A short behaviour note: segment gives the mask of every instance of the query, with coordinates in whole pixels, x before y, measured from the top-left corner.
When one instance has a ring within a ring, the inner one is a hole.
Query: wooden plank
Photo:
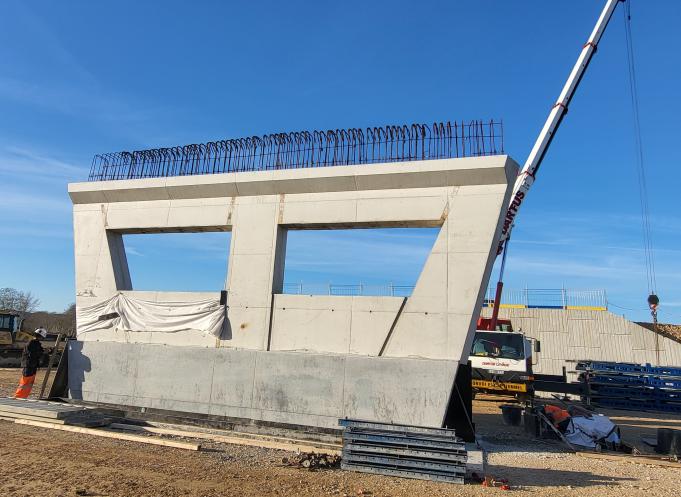
[[[60,332],[57,337],[55,345],[49,359],[48,367],[43,378],[39,396],[38,395],[39,400],[44,398],[44,394],[54,363],[56,356],[58,353],[59,346],[63,336],[65,336]]]
[[[679,468],[681,468],[681,463],[652,456],[647,456],[641,455],[637,456],[633,455],[626,455],[608,454],[585,452],[577,452],[576,454],[581,457],[606,460],[620,462],[625,462],[641,464],[646,464]]]
[[[179,442],[157,438],[134,435],[123,434],[113,431],[73,426],[59,425],[53,423],[20,419],[16,419],[14,423],[18,424],[53,429],[102,437],[143,443],[196,451],[200,450],[200,445],[192,443]]]
[[[192,426],[152,422],[147,421],[147,424],[153,427],[196,432],[213,435],[252,439],[259,439],[277,442],[299,444],[311,445],[321,449],[338,450],[342,449],[342,443],[337,443],[309,440],[297,439],[275,435],[246,432],[232,431],[227,433],[223,430],[209,429],[199,428]]]
[[[341,450],[317,446],[308,443],[292,442],[278,442],[260,439],[258,440],[241,437],[234,437],[191,431],[160,428],[146,426],[132,425],[117,423],[112,423],[109,428],[129,431],[144,432],[176,436],[209,440],[221,443],[275,449],[294,452],[294,451],[307,452],[323,452],[328,454],[341,455]]]
[[[68,385],[68,352],[66,348],[68,341],[65,344],[65,350],[61,355],[48,395],[48,399],[63,398],[67,397]]]
[[[655,431],[660,428],[681,429],[681,425],[679,423],[661,424],[657,424],[653,425],[649,424],[644,424],[630,423],[626,422],[615,423],[621,427],[646,429],[651,431]]]

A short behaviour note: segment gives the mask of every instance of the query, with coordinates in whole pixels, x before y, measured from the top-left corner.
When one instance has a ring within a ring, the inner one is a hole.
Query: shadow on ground
[[[555,469],[535,468],[516,468],[500,465],[488,464],[487,474],[492,475],[497,478],[503,478],[508,479],[510,484],[514,486],[533,487],[553,487],[558,486],[589,487],[603,485],[611,486],[615,483],[627,482],[636,480],[635,478],[623,477],[614,477],[598,475],[585,471],[575,471]],[[561,463],[560,459],[556,459],[556,466]]]

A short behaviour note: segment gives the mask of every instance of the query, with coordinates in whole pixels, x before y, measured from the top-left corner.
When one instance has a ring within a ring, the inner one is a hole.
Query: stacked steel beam
[[[579,361],[576,370],[581,371],[580,380],[586,385],[587,396],[592,404],[597,406],[640,411],[656,411],[681,413],[681,367],[667,367],[624,363],[589,361]]]
[[[464,442],[457,437],[454,430],[368,422],[345,419],[340,421],[340,425],[344,427],[341,469],[411,478],[458,483],[463,483],[466,472],[467,455]]]

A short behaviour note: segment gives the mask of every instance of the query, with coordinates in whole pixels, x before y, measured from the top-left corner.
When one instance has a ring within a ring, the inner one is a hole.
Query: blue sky
[[[65,184],[84,179],[95,153],[173,145],[281,131],[336,128],[443,120],[504,119],[506,151],[522,164],[604,2],[589,0],[522,1],[260,2],[37,2],[3,1],[0,32],[0,285],[33,290],[48,310],[60,310],[73,300],[73,262],[70,206]],[[511,288],[606,288],[614,311],[645,320],[645,281],[622,15],[619,7],[543,166],[537,182],[518,219],[509,256],[506,284]],[[681,2],[632,0],[634,46],[636,53],[641,114],[662,321],[681,322],[681,219],[677,202],[681,176],[678,156],[681,70]],[[414,273],[433,239],[430,234],[356,232],[341,241],[316,232],[292,242],[301,265],[286,275],[291,280],[393,280]],[[132,276],[145,285],[155,251],[186,264],[187,246],[192,247],[192,270],[177,273],[171,283],[205,276],[205,286],[224,275],[225,254],[220,250],[228,235],[216,234],[200,242],[178,236],[162,242],[130,240]],[[385,264],[351,264],[354,254],[393,254]],[[308,255],[317,257],[319,270],[313,272]],[[157,275],[161,287],[171,284]]]

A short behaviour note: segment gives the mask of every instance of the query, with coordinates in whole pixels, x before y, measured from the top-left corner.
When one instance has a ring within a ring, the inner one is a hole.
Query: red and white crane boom
[[[562,120],[567,112],[571,100],[597,48],[599,42],[607,26],[618,3],[625,0],[608,0],[605,5],[592,32],[584,46],[556,102],[552,108],[546,121],[525,163],[516,180],[507,210],[497,251],[497,255],[501,255],[509,239],[515,218],[519,210],[536,178],[537,172]],[[498,316],[503,276],[503,269],[501,269],[499,281],[497,287],[492,323],[494,330]]]

